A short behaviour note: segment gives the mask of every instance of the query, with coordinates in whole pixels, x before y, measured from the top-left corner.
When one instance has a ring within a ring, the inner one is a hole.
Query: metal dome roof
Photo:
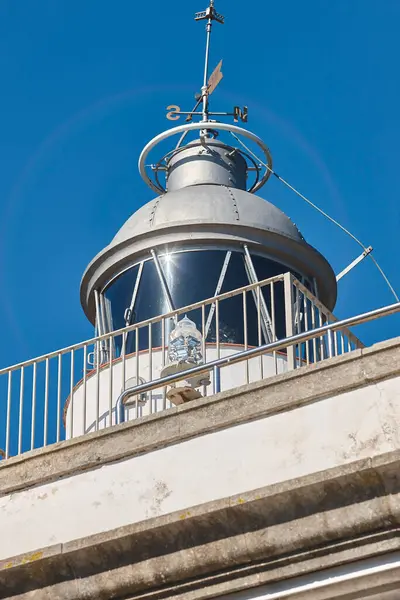
[[[295,225],[284,213],[271,203],[241,189],[209,184],[205,185],[189,186],[165,194],[151,201],[142,207],[129,218],[115,236],[110,245],[110,247],[151,231],[182,225],[220,224],[230,225],[238,225],[270,231],[298,241],[304,241],[303,237]]]
[[[294,223],[281,211],[269,202],[244,190],[223,185],[203,184],[188,186],[162,195],[143,206],[128,219],[111,242],[94,258],[85,271],[81,286],[81,302],[87,316],[93,323],[95,315],[94,290],[100,291],[115,277],[125,269],[139,261],[149,257],[151,249],[204,249],[212,247],[238,249],[246,244],[255,251],[269,257],[283,265],[283,271],[293,270],[317,281],[320,300],[331,310],[335,305],[337,289],[336,279],[331,267],[324,257],[306,242]]]

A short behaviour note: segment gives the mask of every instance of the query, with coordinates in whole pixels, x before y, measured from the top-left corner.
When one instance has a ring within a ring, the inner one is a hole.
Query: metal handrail
[[[182,371],[129,388],[123,391],[117,401],[123,402],[124,398],[153,390],[159,387],[163,387],[168,384],[174,383],[192,375],[200,375],[208,372],[216,367],[223,367],[247,360],[275,350],[281,350],[288,347],[302,342],[306,342],[325,333],[329,333],[345,327],[350,327],[371,321],[379,317],[385,317],[400,312],[400,302],[395,303],[364,313],[325,325],[304,333],[299,333],[286,338],[234,354]]]
[[[217,301],[221,302],[244,292],[251,291],[257,288],[262,288],[270,284],[280,281],[284,282],[284,274],[280,274],[264,280],[232,290],[186,306],[151,318],[89,339],[39,356],[4,368],[0,369],[0,376],[19,369],[30,366],[36,363],[40,362],[66,354],[97,343],[103,341],[123,335],[152,324],[175,317],[178,315],[195,310],[214,303]],[[335,320],[336,318],[304,285],[291,275],[291,282],[300,289],[302,293],[305,293],[314,304],[329,317]],[[361,342],[350,332],[348,332],[357,344]]]
[[[314,306],[320,310],[323,314],[334,322],[338,321],[337,317],[323,305],[321,301],[297,279],[291,276],[293,285],[298,288],[303,295],[307,297]],[[350,340],[352,341],[360,347],[366,347],[351,331],[347,331],[347,334]]]
[[[12,371],[27,367],[39,362],[49,359],[57,357],[61,354],[66,354],[97,343],[103,341],[126,334],[149,325],[153,324],[202,307],[216,302],[224,300],[254,289],[258,287],[264,287],[269,284],[284,280],[284,274],[281,274],[228,292],[194,303],[167,313],[162,314],[129,326],[100,335],[95,337],[37,357],[0,369],[0,375],[6,374]]]
[[[247,360],[272,351],[277,351],[299,343],[305,342],[321,335],[352,326],[354,326],[374,320],[376,318],[386,316],[400,312],[400,302],[352,317],[337,321],[324,326],[319,327],[310,331],[298,334],[270,343],[251,349],[225,357],[167,376],[129,388],[123,391],[118,399],[121,403],[126,396],[137,395],[170,384],[174,383],[184,378],[205,373],[216,367],[220,368]]]

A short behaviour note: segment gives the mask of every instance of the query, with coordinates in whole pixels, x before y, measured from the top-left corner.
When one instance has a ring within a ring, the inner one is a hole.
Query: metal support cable
[[[282,183],[331,222],[339,228],[351,238],[366,252],[368,251],[368,247],[363,244],[359,239],[341,224],[306,197],[279,175],[268,165],[264,162],[237,136],[234,133],[230,132],[233,137],[262,165]],[[396,300],[398,303],[400,299],[383,270],[371,253],[367,253],[385,281]]]

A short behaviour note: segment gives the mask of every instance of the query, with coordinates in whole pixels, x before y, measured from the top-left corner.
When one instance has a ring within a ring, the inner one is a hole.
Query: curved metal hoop
[[[257,144],[263,153],[265,161],[269,168],[272,169],[272,158],[269,149],[259,137],[251,132],[240,127],[228,123],[204,122],[185,124],[165,131],[152,139],[144,148],[139,157],[138,166],[141,177],[150,188],[157,193],[164,193],[165,189],[152,181],[146,172],[146,161],[149,154],[157,145],[166,139],[176,134],[196,130],[202,130],[207,129],[207,124],[214,129],[231,132],[249,139]],[[262,178],[253,185],[248,191],[251,192],[257,192],[266,182],[271,174],[271,170],[267,169]]]

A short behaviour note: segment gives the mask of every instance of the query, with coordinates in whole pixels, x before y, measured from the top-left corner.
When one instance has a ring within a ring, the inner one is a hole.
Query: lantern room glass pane
[[[215,293],[216,288],[226,254],[226,251],[220,250],[207,250],[201,251],[180,252],[175,254],[161,256],[159,259],[173,302],[175,308],[185,306],[213,297]]]
[[[175,309],[214,297],[227,254],[227,250],[198,250],[159,255],[159,262]],[[130,322],[138,323],[169,312],[169,305],[160,278],[153,260],[147,260],[144,265]],[[104,293],[110,304],[114,331],[125,326],[125,312],[130,306],[138,272],[138,265],[123,273],[111,283]],[[239,295],[219,302],[219,343],[244,345],[243,295]],[[232,251],[231,256],[220,293],[227,292],[248,285],[250,281],[245,267],[244,254],[239,251]],[[249,346],[255,346],[266,341],[264,335],[260,336],[260,327],[258,321],[256,298],[254,292],[247,292],[247,334]],[[257,277],[260,281],[288,271],[286,266],[257,255],[251,255]],[[274,287],[275,295],[275,333],[278,338],[285,336],[285,313],[283,291],[283,284],[277,282]],[[160,347],[162,342],[161,324],[153,324],[151,330],[153,348]],[[215,311],[205,340],[209,343],[215,343],[217,336]],[[149,347],[148,326],[140,329],[139,342],[139,351]],[[201,331],[202,327],[201,309],[188,312],[188,317],[196,323],[197,328]],[[130,333],[127,340],[126,354],[136,351],[136,336]],[[265,287],[262,293],[269,313],[271,313],[271,296],[269,287]],[[117,355],[121,350],[122,340],[116,340]],[[212,305],[207,305],[205,312],[206,322]],[[166,342],[169,329],[171,324],[166,322]],[[297,277],[301,278],[297,273],[293,273]]]
[[[123,273],[111,283],[104,293],[107,302],[111,307],[111,311],[113,330],[117,330],[125,327],[125,312],[130,306],[139,266],[137,265]]]

